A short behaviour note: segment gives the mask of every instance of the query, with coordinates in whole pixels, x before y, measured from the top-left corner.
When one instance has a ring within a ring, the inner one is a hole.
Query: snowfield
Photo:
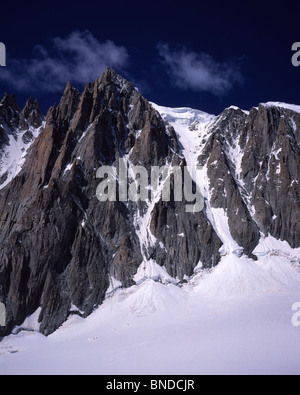
[[[104,375],[149,374],[300,374],[300,327],[292,326],[293,304],[300,301],[299,251],[270,237],[260,243],[261,258],[256,262],[243,256],[239,258],[232,254],[223,257],[221,263],[211,271],[200,271],[181,287],[174,282],[159,282],[157,270],[146,270],[144,279],[139,271],[139,284],[127,289],[118,288],[107,296],[106,302],[86,319],[72,315],[63,326],[47,338],[38,333],[38,313],[26,320],[22,327],[27,329],[3,339],[0,345],[0,374],[100,374]],[[290,264],[297,258],[298,264]],[[281,244],[281,253],[276,248]]]

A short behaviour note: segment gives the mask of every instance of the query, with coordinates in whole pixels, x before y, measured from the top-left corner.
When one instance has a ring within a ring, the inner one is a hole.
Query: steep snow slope
[[[187,165],[192,167],[196,166],[199,153],[207,140],[207,128],[216,118],[216,116],[197,110],[185,107],[181,108],[172,108],[160,106],[154,103],[151,103],[154,108],[158,111],[164,120],[173,126],[178,136],[183,149],[183,153],[187,161]]]

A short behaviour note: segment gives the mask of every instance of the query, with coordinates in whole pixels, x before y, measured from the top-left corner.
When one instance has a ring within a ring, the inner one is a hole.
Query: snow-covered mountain
[[[29,371],[38,367],[25,363],[42,350],[49,355],[48,363],[37,371],[57,370],[57,353],[62,362],[58,368],[65,372],[106,373],[182,373],[185,365],[186,373],[223,372],[269,372],[298,372],[300,350],[295,341],[298,334],[291,324],[291,305],[300,299],[300,209],[299,205],[300,159],[300,106],[274,102],[263,103],[247,112],[232,105],[217,116],[188,108],[169,108],[150,103],[125,79],[108,69],[100,79],[87,85],[82,95],[68,83],[59,105],[50,108],[45,122],[36,102],[30,101],[20,113],[13,98],[5,96],[0,107],[1,137],[1,153],[0,174],[4,176],[0,197],[0,299],[7,307],[7,325],[2,334],[19,333],[4,339],[0,345],[0,371],[20,371],[26,365]],[[156,166],[201,166],[201,187],[205,202],[204,211],[197,213],[186,213],[184,202],[164,202],[158,197],[148,202],[99,202],[95,195],[97,187],[96,170],[102,165],[111,165],[117,170],[119,158],[125,158],[129,165]],[[74,356],[77,352],[94,362],[84,367]],[[288,353],[299,350],[287,361],[277,361],[285,348]],[[78,361],[69,368],[63,353]],[[34,333],[22,332],[22,329],[38,331]],[[179,356],[183,360],[176,368]],[[19,352],[12,357],[10,351]]]

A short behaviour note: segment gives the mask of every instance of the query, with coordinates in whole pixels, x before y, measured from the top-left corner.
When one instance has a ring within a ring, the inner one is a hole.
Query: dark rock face
[[[245,114],[240,110],[235,110],[231,108],[224,111],[216,120],[212,127],[212,132],[203,153],[199,159],[203,166],[205,163],[207,167],[207,174],[209,179],[211,196],[210,201],[210,206],[214,208],[223,208],[227,215],[230,232],[233,238],[244,250],[245,254],[252,256],[252,252],[257,245],[260,237],[259,229],[252,217],[244,198],[244,193],[239,175],[239,170],[235,161],[240,145],[241,131],[243,130],[246,120]]]
[[[87,85],[82,95],[68,82],[59,105],[49,108],[44,129],[31,145],[26,161],[18,175],[0,193],[0,300],[7,306],[7,326],[0,334],[8,335],[15,325],[21,325],[25,318],[41,306],[40,331],[47,335],[56,330],[72,312],[74,304],[84,318],[103,302],[111,277],[120,281],[125,288],[134,284],[133,277],[141,263],[152,259],[165,268],[169,274],[180,279],[191,275],[200,260],[206,269],[219,263],[222,243],[205,209],[198,213],[186,213],[184,203],[156,201],[150,204],[117,201],[98,202],[96,192],[99,181],[96,177],[97,168],[105,165],[114,166],[117,172],[120,158],[125,158],[131,165],[142,165],[148,170],[153,166],[175,165],[183,168],[185,161],[174,129],[165,123],[157,111],[134,89],[133,85],[108,68],[99,80]],[[210,188],[210,198],[205,207],[222,208],[226,211],[231,235],[250,257],[263,232],[286,240],[293,246],[300,246],[299,229],[299,173],[300,115],[288,110],[261,106],[248,114],[231,108],[224,111],[210,127],[209,139],[199,157],[199,164],[206,165]],[[14,97],[5,95],[0,108],[0,116],[10,128],[23,130],[23,141],[30,143],[32,139],[31,129],[40,127],[44,120],[37,103],[30,98],[23,111],[19,111]],[[8,143],[6,130],[0,128],[0,147]]]
[[[27,129],[31,126],[35,128],[39,128],[42,124],[44,118],[39,107],[39,104],[37,100],[33,101],[32,97],[30,97],[21,113],[20,114],[20,127],[23,131]]]
[[[161,244],[157,243],[154,258],[159,265],[165,266],[169,274],[182,280],[185,275],[192,276],[196,265],[201,261],[204,268],[210,268],[216,265],[220,259],[219,250],[223,244],[218,237],[203,211],[199,213],[191,214],[186,214],[184,205],[176,203],[174,204],[160,201],[155,205],[152,216],[151,223],[151,231]]]
[[[23,131],[29,129],[30,127],[38,129],[42,124],[44,118],[39,107],[38,101],[31,98],[28,100],[23,110],[20,110],[17,104],[15,95],[8,96],[6,92],[0,104],[0,114],[1,124],[0,131],[1,135],[7,133],[8,131],[14,134],[19,131]],[[6,138],[6,144],[8,141]]]
[[[289,110],[259,105],[258,110],[252,110],[249,115],[250,123],[254,126],[245,130],[247,142],[245,146],[245,158],[242,163],[242,177],[245,178],[245,183],[250,203],[255,208],[255,218],[264,234],[270,233],[276,238],[288,241],[292,247],[300,247],[300,213],[299,206],[300,148],[299,144],[300,132],[300,114]],[[252,176],[256,181],[251,181],[251,176],[247,162],[247,156],[255,163]]]
[[[20,112],[16,103],[16,99],[14,95],[9,97],[6,93],[0,103],[0,121],[1,119],[0,128],[0,155],[4,147],[9,144],[9,140],[8,131],[12,130],[15,131],[19,123],[19,112]]]
[[[300,148],[299,144],[300,132],[300,113],[273,105],[259,105],[259,108],[253,108],[248,115],[239,109],[231,108],[227,109],[219,116],[211,127],[209,140],[199,158],[200,163],[208,167],[207,175],[210,181],[211,195],[210,203],[211,207],[221,207],[226,211],[232,236],[243,249],[246,254],[250,255],[257,244],[261,233],[266,235],[270,234],[276,238],[288,241],[291,246],[295,248],[300,246],[299,204]]]

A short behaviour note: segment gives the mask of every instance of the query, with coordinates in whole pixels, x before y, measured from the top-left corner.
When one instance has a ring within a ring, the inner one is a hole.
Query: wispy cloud
[[[0,75],[0,80],[8,82],[13,89],[20,91],[40,91],[53,93],[62,89],[68,80],[78,84],[84,84],[99,77],[104,70],[108,66],[121,71],[126,67],[129,57],[128,51],[122,46],[118,46],[111,41],[99,42],[90,31],[75,31],[65,38],[58,37],[51,40],[51,44],[48,49],[40,45],[35,47],[35,57],[21,60],[9,59],[9,65]]]
[[[209,55],[205,53],[197,53],[183,48],[172,51],[168,44],[160,43],[158,49],[161,60],[170,76],[173,83],[180,88],[185,89],[190,89],[196,91],[207,91],[219,96],[221,96],[231,89],[234,84],[242,81],[242,75],[241,77],[239,62],[227,61],[229,62],[218,62]]]

